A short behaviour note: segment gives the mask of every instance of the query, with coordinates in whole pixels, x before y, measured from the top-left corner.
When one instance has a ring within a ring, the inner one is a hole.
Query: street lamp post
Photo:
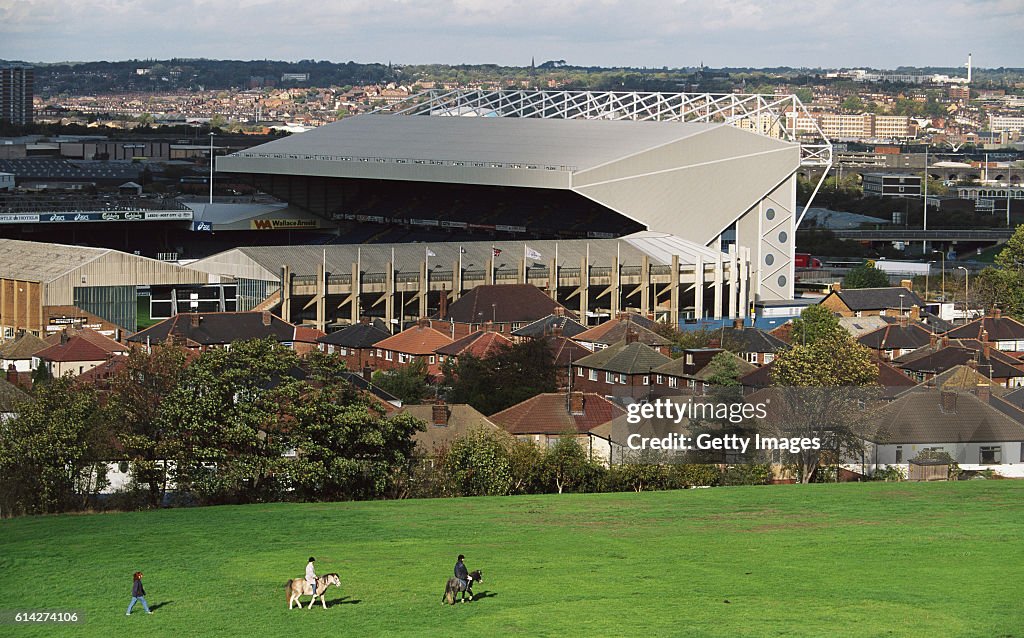
[[[944,302],[945,290],[945,250],[933,250],[932,253],[938,253],[942,256],[941,265],[942,270],[941,275],[941,290],[940,303]]]
[[[209,134],[210,138],[210,148],[209,153],[210,165],[209,188],[209,203],[213,204],[213,194],[214,172],[214,138],[215,134],[212,130]]]
[[[926,280],[925,284],[924,299],[926,303],[929,298],[929,282],[930,270],[931,266],[935,261],[927,261],[928,267],[926,271]]]
[[[965,318],[964,320],[965,324],[969,322],[969,272],[967,268],[963,266],[958,266],[957,269],[959,270],[963,270],[965,274],[965,295],[964,300],[965,314]]]

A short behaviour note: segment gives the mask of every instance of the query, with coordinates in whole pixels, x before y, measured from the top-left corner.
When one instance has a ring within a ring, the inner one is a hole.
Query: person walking
[[[305,579],[311,588],[313,596],[317,596],[317,577],[315,573],[315,557],[310,557],[307,564],[305,572]]]
[[[132,597],[126,612],[126,616],[130,615],[136,602],[141,602],[147,614],[153,613],[149,608],[145,596],[145,591],[142,582],[143,572],[136,571],[133,576],[133,582],[131,595]]]

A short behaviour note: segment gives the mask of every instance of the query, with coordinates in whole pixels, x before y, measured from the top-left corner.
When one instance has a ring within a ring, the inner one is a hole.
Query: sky
[[[356,61],[404,64],[493,64],[519,66],[559,59],[578,66],[689,67],[702,63],[711,67],[895,68],[901,66],[957,67],[971,54],[976,67],[1024,67],[1024,0],[217,0],[0,0],[0,59],[40,62],[186,58]]]

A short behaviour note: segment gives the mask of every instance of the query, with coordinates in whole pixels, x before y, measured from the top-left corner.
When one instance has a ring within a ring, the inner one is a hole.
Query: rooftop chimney
[[[900,327],[905,328],[907,328],[909,323],[909,318],[905,315],[900,315],[899,322]]]
[[[983,328],[980,334],[980,341],[983,343],[987,343],[989,340],[989,334],[987,330]]]
[[[991,388],[989,384],[985,383],[978,383],[975,389],[976,396],[985,403],[989,403],[991,395]]]
[[[951,414],[955,414],[957,405],[957,396],[956,392],[949,390],[940,390],[941,403],[940,405],[942,413]]]
[[[372,368],[369,366],[365,366],[362,368],[361,375],[365,381],[370,382],[372,381]]]
[[[929,346],[933,348],[935,348],[936,345],[938,340],[938,335],[934,334],[936,333],[931,333],[929,336]]]
[[[835,282],[831,284],[831,290],[837,292],[841,291],[841,283],[839,282]]]
[[[994,307],[992,311],[992,317],[995,319],[1000,319],[1001,317],[1001,309],[997,307]]]
[[[551,332],[552,336],[559,337],[563,337],[563,326],[555,324],[552,328]]]
[[[368,316],[361,316],[359,322],[360,324],[365,325],[369,324],[370,320]]]
[[[557,317],[561,317],[565,316],[565,308],[561,306],[556,306],[553,310],[553,314]]]
[[[973,357],[966,362],[967,367],[973,370],[977,370],[978,364],[977,360]]]
[[[912,280],[908,279],[904,279],[900,281],[900,286],[904,288],[909,291],[912,291]]]
[[[571,392],[568,398],[569,410],[570,415],[579,416],[584,415],[585,399],[584,393],[580,392]]]
[[[430,327],[430,322],[429,318],[425,317],[421,317],[417,322],[417,327],[423,328]]]
[[[271,326],[271,313],[268,311],[262,311],[262,325],[267,326]]]
[[[745,319],[737,317],[733,321],[733,328],[738,330],[745,328]]]
[[[625,336],[625,343],[629,344],[637,342],[639,338],[638,333],[634,332],[636,331],[628,330]]]
[[[16,386],[18,385],[18,373],[15,364],[11,362],[8,366],[6,370],[6,381]]]
[[[61,344],[67,343],[69,339],[68,331],[65,329],[61,331],[61,333],[60,340]]]
[[[432,424],[436,426],[447,426],[449,417],[448,406],[442,402],[441,403],[437,403],[432,406]]]
[[[915,321],[920,321],[921,316],[919,311],[921,310],[919,306],[915,304],[913,304],[910,309],[910,318]]]
[[[943,335],[941,338],[941,347],[944,348],[949,346],[949,342],[950,340],[948,336],[949,335]]]
[[[190,315],[190,323],[193,328],[200,326],[201,316],[194,313]]]
[[[488,320],[483,323],[482,328],[483,332],[494,332],[494,323],[490,320]]]

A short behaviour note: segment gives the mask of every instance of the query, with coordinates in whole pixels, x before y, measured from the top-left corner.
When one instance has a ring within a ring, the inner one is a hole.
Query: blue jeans
[[[147,602],[144,596],[138,597],[132,597],[126,613],[126,615],[130,614],[136,602],[142,601],[141,602],[146,612],[150,612]]]

